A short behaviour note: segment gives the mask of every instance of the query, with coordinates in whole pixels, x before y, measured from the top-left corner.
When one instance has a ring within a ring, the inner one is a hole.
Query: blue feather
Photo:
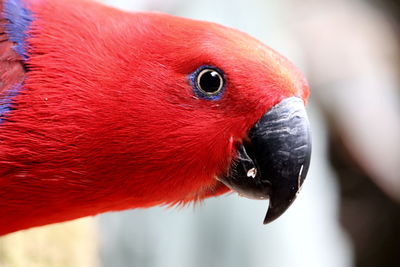
[[[33,19],[31,11],[24,5],[23,0],[4,0],[3,5],[2,16],[6,19],[5,26],[5,31],[9,40],[14,43],[13,49],[21,56],[24,61],[28,59],[27,46],[28,48],[27,40],[28,36],[28,31]],[[8,89],[0,94],[0,124],[5,121],[5,118],[8,113],[13,110],[14,98],[19,94],[23,87],[23,83],[19,83],[12,86]]]
[[[27,33],[33,19],[31,10],[27,9],[22,0],[5,0],[3,8],[3,16],[7,19],[8,23],[6,23],[6,32],[9,38],[9,40],[15,43],[14,50],[25,60],[29,57],[26,50],[27,46],[26,40],[28,37]]]
[[[5,92],[5,94],[0,97],[0,124],[5,120],[6,114],[12,110],[13,98],[19,94],[22,87],[22,84],[18,84],[16,85],[15,85]]]

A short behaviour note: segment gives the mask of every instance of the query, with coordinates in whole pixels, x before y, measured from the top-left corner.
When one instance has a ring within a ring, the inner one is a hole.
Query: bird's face
[[[135,78],[136,83],[129,86],[139,88],[135,96],[143,101],[135,103],[148,112],[142,131],[156,128],[159,134],[146,141],[157,143],[149,157],[158,159],[158,164],[166,167],[165,176],[173,173],[181,178],[181,182],[176,188],[184,188],[181,200],[198,199],[226,191],[226,186],[247,197],[261,199],[270,198],[270,208],[265,222],[271,221],[283,213],[294,199],[306,175],[309,163],[311,148],[308,122],[304,107],[309,93],[307,84],[301,73],[285,58],[258,41],[243,33],[211,23],[193,21],[159,14],[151,14],[148,19],[160,21],[150,25],[158,25],[156,29],[144,33],[149,44],[139,57],[151,67],[141,66],[134,67],[149,70],[142,72],[143,77],[154,77],[151,83]],[[167,166],[175,166],[175,162],[181,170],[173,170]],[[170,189],[172,200],[177,189]],[[160,113],[164,119],[160,121]],[[165,182],[166,187],[171,185]]]

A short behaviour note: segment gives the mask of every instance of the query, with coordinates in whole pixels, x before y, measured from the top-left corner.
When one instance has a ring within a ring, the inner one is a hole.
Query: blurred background
[[[28,266],[171,267],[233,267],[237,266],[256,267],[291,267],[295,266],[318,267],[366,267],[373,266],[400,267],[400,46],[400,6],[397,0],[218,0],[103,0],[107,4],[132,11],[155,10],[190,18],[212,21],[239,29],[254,36],[286,56],[304,72],[310,84],[311,100],[308,109],[313,135],[313,154],[310,170],[301,194],[291,207],[281,218],[267,226],[261,224],[268,206],[267,202],[244,199],[232,194],[208,200],[194,207],[165,209],[159,208],[111,213],[72,222],[24,231],[0,238],[0,267]]]

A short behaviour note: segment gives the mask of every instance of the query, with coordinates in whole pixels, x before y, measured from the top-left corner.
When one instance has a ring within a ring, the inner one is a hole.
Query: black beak
[[[246,197],[258,199],[265,199],[269,198],[269,207],[266,216],[264,220],[264,224],[271,222],[283,214],[295,199],[307,174],[309,166],[311,153],[311,141],[309,125],[303,101],[299,98],[295,97],[290,97],[282,101],[261,117],[261,118],[249,132],[249,141],[244,143],[238,147],[236,159],[233,160],[232,165],[228,174],[219,179],[226,185],[240,194]]]

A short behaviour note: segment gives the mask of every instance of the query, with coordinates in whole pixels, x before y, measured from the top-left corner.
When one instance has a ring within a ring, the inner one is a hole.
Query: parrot
[[[273,221],[286,211],[296,197],[301,188],[309,168],[311,153],[311,135],[306,110],[309,94],[309,86],[302,72],[285,57],[256,39],[238,30],[210,22],[190,19],[157,12],[132,12],[124,11],[90,0],[0,0],[0,235],[38,226],[71,220],[104,212],[138,208],[184,205],[235,191],[241,196],[269,201],[264,223]]]

